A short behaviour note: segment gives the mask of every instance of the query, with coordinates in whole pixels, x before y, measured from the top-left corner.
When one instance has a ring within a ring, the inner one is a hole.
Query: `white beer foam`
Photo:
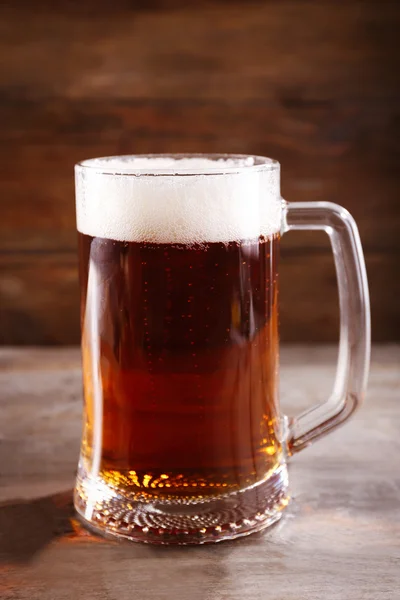
[[[205,158],[136,157],[132,156],[90,160],[76,167],[76,197],[78,230],[87,235],[112,239],[117,241],[184,244],[238,241],[257,238],[261,235],[268,237],[281,229],[280,168],[273,160],[258,166],[252,157],[219,159],[213,160]]]

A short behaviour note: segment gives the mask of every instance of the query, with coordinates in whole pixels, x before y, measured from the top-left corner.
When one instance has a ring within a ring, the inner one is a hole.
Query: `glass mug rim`
[[[75,164],[75,170],[88,170],[100,175],[147,177],[178,176],[221,175],[220,176],[260,172],[276,172],[280,170],[280,163],[275,159],[259,155],[245,154],[215,153],[154,153],[150,154],[138,154],[114,155],[82,160]],[[173,167],[139,168],[132,166],[132,162],[137,159],[152,160],[165,160],[170,159],[177,162],[184,159],[203,159],[215,162],[216,166],[212,165],[182,168],[177,165]],[[120,163],[127,162],[126,168]],[[117,161],[118,165],[112,165],[113,161]],[[231,164],[232,160],[238,164]]]

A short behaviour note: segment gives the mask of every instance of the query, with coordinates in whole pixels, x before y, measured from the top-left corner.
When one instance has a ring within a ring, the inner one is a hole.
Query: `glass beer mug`
[[[321,202],[287,204],[280,196],[280,165],[274,160],[256,156],[228,155],[154,155],[111,157],[84,161],[76,166],[76,196],[80,262],[82,346],[85,407],[82,443],[75,493],[75,507],[83,519],[97,531],[132,540],[164,544],[207,543],[244,536],[270,526],[279,519],[288,503],[287,458],[346,421],[363,399],[366,386],[370,346],[369,301],[365,266],[357,226],[348,212],[339,205]],[[341,319],[338,364],[333,392],[327,402],[289,420],[280,413],[278,394],[279,347],[278,322],[278,256],[281,236],[292,229],[324,230],[330,235],[337,273]]]

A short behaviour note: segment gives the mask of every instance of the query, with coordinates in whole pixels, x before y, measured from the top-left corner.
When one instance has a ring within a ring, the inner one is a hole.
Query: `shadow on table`
[[[30,561],[48,545],[58,539],[73,541],[90,541],[94,543],[115,544],[123,545],[134,550],[133,555],[141,554],[140,549],[145,550],[144,555],[162,556],[167,552],[176,552],[182,550],[182,546],[156,546],[140,544],[133,544],[129,542],[114,540],[109,537],[103,537],[86,529],[79,521],[73,505],[73,490],[68,491],[33,500],[24,500],[18,499],[0,503],[0,562],[25,563]],[[195,546],[190,548],[186,547],[186,553],[199,547]],[[228,541],[223,546],[230,545]]]
[[[0,504],[0,563],[21,567],[33,562],[34,569],[40,569],[40,554],[53,542],[61,543],[47,565],[45,574],[39,576],[50,588],[53,584],[61,591],[75,585],[68,576],[69,552],[72,551],[81,568],[79,585],[92,589],[94,585],[106,594],[111,590],[130,588],[135,589],[139,598],[165,597],[166,590],[173,597],[181,597],[183,590],[194,600],[219,600],[231,591],[232,582],[237,573],[232,563],[232,553],[242,554],[243,546],[256,545],[268,543],[264,534],[255,534],[248,538],[213,545],[185,547],[179,546],[155,546],[115,541],[92,534],[85,529],[76,518],[72,500],[72,490],[63,493],[29,501],[17,500]],[[32,577],[18,569],[20,580],[16,586],[11,573],[10,587],[23,585],[26,577]],[[115,577],[116,572],[124,573],[121,577]]]
[[[192,590],[191,597],[195,600],[213,600],[219,598],[218,588],[225,581],[229,580],[229,570],[223,563],[230,553],[231,543],[224,543],[224,552],[218,552],[220,545],[207,548],[208,559],[204,560],[204,547],[155,546],[115,541],[92,534],[84,528],[76,518],[72,498],[72,490],[66,492],[32,500],[14,500],[0,505],[0,564],[19,566],[27,565],[37,558],[46,547],[56,540],[74,544],[84,542],[94,545],[115,545],[115,560],[128,560],[130,576],[134,576],[135,588],[143,587],[143,598],[147,598],[149,591],[160,588],[160,592],[169,589],[172,593],[175,589],[180,593],[186,587]],[[157,570],[165,560],[168,564],[161,582],[155,575]],[[136,577],[139,572],[132,568],[132,559],[141,559],[140,577]],[[97,583],[107,587],[107,575],[105,571]],[[181,560],[191,567],[181,573]],[[76,548],[78,560],[85,564],[85,560]],[[108,556],[106,563],[113,570],[113,562]],[[142,559],[150,559],[147,567]],[[48,581],[52,582],[52,574],[48,573]],[[83,554],[88,555],[87,547]],[[58,585],[64,584],[60,579]],[[202,585],[205,579],[207,586]],[[82,577],[87,577],[83,572]]]
[[[15,500],[0,504],[0,561],[22,563],[30,560],[53,540],[61,536],[70,535],[74,533],[73,517],[74,513],[71,491],[33,500]]]

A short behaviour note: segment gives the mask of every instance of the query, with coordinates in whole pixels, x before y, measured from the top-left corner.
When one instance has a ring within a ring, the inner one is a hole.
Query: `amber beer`
[[[121,241],[79,233],[81,276],[81,309],[86,413],[82,461],[87,472],[95,471],[100,480],[130,498],[143,499],[154,497],[167,499],[216,497],[229,491],[237,491],[262,481],[279,465],[281,452],[276,398],[278,360],[277,263],[279,235],[221,242],[202,241],[190,244]]]

